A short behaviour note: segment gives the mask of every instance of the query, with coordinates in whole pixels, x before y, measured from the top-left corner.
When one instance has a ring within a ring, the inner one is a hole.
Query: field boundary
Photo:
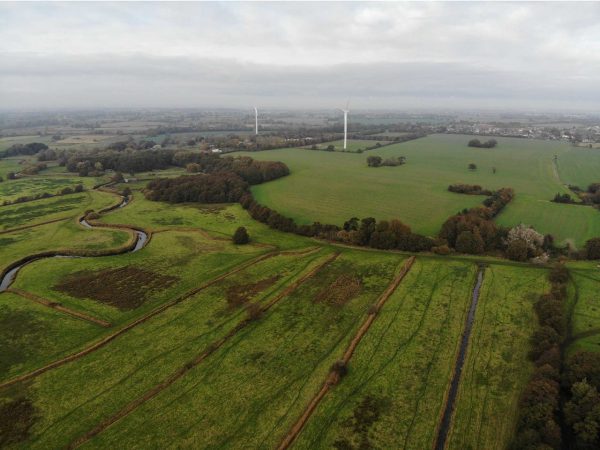
[[[178,304],[190,297],[222,280],[238,272],[267,259],[283,254],[308,254],[320,250],[322,247],[310,247],[302,251],[290,252],[268,252],[243,263],[207,282],[180,295],[174,299],[158,307],[120,329],[106,336],[89,347],[48,364],[31,372],[16,377],[0,383],[0,389],[34,378],[52,369],[59,367],[89,354],[101,348],[121,335],[152,318],[153,317]]]
[[[75,318],[99,325],[105,328],[113,327],[111,323],[84,313],[73,310],[64,306],[60,303],[52,301],[23,290],[15,288],[8,288],[6,291],[20,296],[24,298],[57,311],[64,313]]]
[[[0,234],[5,234],[19,231],[36,227],[53,223],[61,221],[65,221],[69,219],[74,216],[67,216],[65,217],[59,218],[33,224],[0,231]]]
[[[394,292],[411,268],[416,258],[415,256],[411,256],[405,262],[401,268],[399,273],[392,281],[381,295],[374,306],[374,311],[369,313],[368,317],[363,323],[350,343],[342,358],[343,363],[347,365],[360,342],[367,332],[387,300]],[[287,450],[300,433],[318,405],[332,387],[336,385],[340,379],[339,373],[335,370],[331,370],[327,377],[325,382],[317,394],[312,398],[304,412],[290,430],[278,447],[278,450]]]
[[[448,436],[452,428],[455,408],[455,403],[458,398],[464,363],[466,362],[467,352],[470,346],[472,328],[473,326],[482,286],[484,281],[485,266],[479,265],[471,295],[471,301],[455,357],[450,383],[444,395],[443,405],[436,429],[436,439],[434,443],[433,449],[438,450],[446,449]]]
[[[103,431],[116,422],[130,414],[140,406],[150,400],[182,377],[189,371],[200,364],[225,344],[229,340],[244,328],[254,321],[250,318],[246,318],[241,321],[223,337],[207,345],[206,349],[193,359],[173,373],[160,383],[146,392],[146,393],[129,403],[114,415],[104,420],[94,428],[68,445],[67,448],[72,449],[77,448],[85,443]],[[301,285],[313,277],[322,269],[339,257],[340,253],[334,253],[321,262],[288,286],[265,305],[261,309],[262,314],[267,311],[282,299],[289,295]]]

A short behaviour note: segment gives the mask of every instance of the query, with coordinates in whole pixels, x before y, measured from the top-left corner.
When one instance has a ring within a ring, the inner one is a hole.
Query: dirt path
[[[369,329],[376,318],[378,313],[392,294],[397,288],[412,266],[416,258],[415,256],[411,256],[406,260],[399,273],[381,295],[374,306],[374,311],[370,313],[350,343],[341,360],[347,365],[358,345]],[[309,403],[306,409],[302,415],[292,427],[278,448],[280,450],[287,450],[300,433],[318,405],[330,389],[338,383],[340,378],[337,371],[332,370],[329,374],[325,382],[322,387]]]
[[[220,339],[208,345],[204,351],[173,373],[159,384],[149,390],[143,395],[132,401],[114,415],[106,419],[84,435],[72,442],[67,448],[72,449],[79,447],[106,429],[113,424],[131,413],[143,404],[151,399],[170,386],[176,381],[182,377],[189,371],[200,364],[221,347],[241,330],[254,321],[250,318],[246,318],[240,322],[228,333]],[[339,257],[339,253],[334,253],[326,259],[287,287],[260,309],[263,313],[267,311],[282,299],[289,295],[301,285],[316,275],[319,271]]]
[[[83,313],[68,308],[59,303],[48,300],[26,291],[15,288],[9,288],[6,292],[11,292],[29,300],[79,319],[99,325],[103,327],[108,328],[112,326],[112,324],[108,322]]]
[[[218,282],[238,272],[267,259],[283,254],[302,254],[302,251],[284,252],[279,251],[266,253],[239,265],[219,276],[201,285],[182,294],[169,302],[162,305],[118,330],[108,335],[86,348],[80,351],[48,364],[33,371],[0,383],[0,389],[10,386],[22,381],[32,379],[48,371],[78,359],[99,349],[123,334],[159,314]],[[306,254],[317,251],[321,247],[312,247],[303,251]]]

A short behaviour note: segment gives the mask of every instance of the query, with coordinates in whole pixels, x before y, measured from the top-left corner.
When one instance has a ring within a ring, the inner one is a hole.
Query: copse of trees
[[[492,190],[484,189],[479,185],[461,184],[454,184],[448,186],[448,191],[456,193],[471,195],[483,195],[490,196],[493,194]]]
[[[238,202],[247,190],[249,185],[237,174],[230,172],[222,172],[224,173],[205,174],[179,177],[170,179],[166,178],[153,180],[148,183],[145,195],[147,199],[155,201],[167,201],[171,203],[193,202],[208,203],[217,203]]]
[[[473,208],[462,213],[452,216],[445,221],[440,230],[439,237],[445,240],[448,246],[461,253],[478,254],[488,251],[504,251],[504,241],[508,234],[508,229],[498,226],[492,219],[514,198],[514,191],[510,188],[502,188],[484,200],[484,206]]]
[[[384,160],[379,156],[368,156],[367,159],[367,165],[370,167],[393,166],[397,166],[402,165],[406,163],[406,159],[403,155],[396,158],[388,158]]]
[[[0,158],[22,155],[26,156],[35,154],[43,150],[49,149],[47,145],[42,143],[32,142],[34,143],[22,144],[15,144],[10,147],[2,152],[0,152]]]
[[[484,148],[493,148],[497,146],[497,141],[494,139],[490,139],[484,142],[481,142],[478,138],[477,140],[476,138],[469,141],[468,144],[469,147]]]
[[[557,193],[552,200],[552,202],[568,204],[572,204],[577,202],[567,193],[562,194],[558,193]]]
[[[469,163],[468,165],[468,169],[472,171],[476,170],[477,169],[477,165],[474,163]]]

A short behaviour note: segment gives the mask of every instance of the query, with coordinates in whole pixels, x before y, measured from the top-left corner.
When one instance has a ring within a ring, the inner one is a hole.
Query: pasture
[[[346,154],[334,152],[313,152],[294,149],[285,149],[250,153],[253,158],[267,160],[281,160],[290,166],[291,173],[288,177],[253,187],[253,192],[257,200],[302,223],[318,221],[340,225],[352,216],[363,217],[372,216],[380,220],[397,218],[412,226],[414,231],[428,235],[435,235],[446,218],[460,210],[480,204],[483,198],[450,193],[446,190],[449,184],[459,183],[478,184],[491,189],[511,187],[516,191],[516,199],[497,218],[498,224],[513,226],[521,222],[533,225],[541,232],[553,234],[559,242],[570,241],[579,246],[589,238],[600,234],[600,213],[588,207],[550,203],[555,193],[568,193],[565,183],[585,184],[593,181],[600,159],[590,164],[590,168],[577,175],[580,166],[585,165],[582,154],[588,150],[571,147],[566,143],[508,138],[498,138],[499,145],[493,149],[469,148],[466,143],[473,136],[455,135],[431,135],[423,138],[370,151],[366,154]],[[398,167],[368,168],[365,157],[372,155],[387,157],[405,156],[408,164]],[[558,155],[558,172],[554,170],[553,156]],[[466,168],[470,162],[477,164],[477,170],[471,171]]]
[[[346,372],[318,403],[291,448],[431,448],[437,439],[478,270],[472,258],[421,254],[378,312],[373,308],[407,261],[408,254],[345,247],[274,230],[256,221],[238,204],[170,204],[145,200],[142,190],[148,177],[180,175],[181,168],[136,175],[139,181],[115,185],[134,189],[130,204],[102,215],[97,221],[107,226],[126,225],[143,228],[151,238],[140,251],[109,256],[41,259],[23,267],[8,291],[0,293],[0,418],[0,443],[9,448],[139,448],[176,446],[186,448],[277,448],[303,414],[367,319],[373,321],[349,360]],[[292,175],[252,188],[257,200],[305,223],[314,220],[339,224],[351,217],[401,218],[416,231],[434,235],[448,215],[480,203],[484,197],[449,193],[450,183],[477,183],[487,188],[514,187],[518,196],[496,220],[505,226],[524,221],[579,245],[588,234],[600,236],[600,212],[588,207],[549,203],[549,199],[571,179],[582,185],[593,179],[595,170],[579,171],[579,150],[561,144],[502,138],[495,150],[466,148],[466,136],[433,136],[360,154],[289,149],[250,153],[253,158],[287,162]],[[447,441],[447,449],[507,448],[517,421],[517,402],[534,368],[527,358],[536,321],[532,304],[548,288],[547,269],[488,258]],[[81,193],[0,207],[0,271],[20,258],[46,250],[103,251],[122,248],[133,240],[132,231],[98,227],[87,230],[76,221],[85,210],[100,210],[118,202],[117,196],[95,189]],[[572,323],[570,351],[580,348],[597,351],[600,344],[599,271],[594,263],[572,261],[569,293]],[[89,187],[97,180],[60,175],[61,168],[25,179],[22,192],[31,192],[57,180],[82,181]],[[368,155],[408,157],[406,166],[367,168]],[[251,239],[248,245],[233,245],[231,237],[239,226],[247,227]],[[477,163],[477,171],[466,169],[469,162]]]
[[[534,366],[527,360],[529,343],[536,319],[533,310],[533,305],[539,295],[548,290],[547,270],[517,267],[490,265],[486,270],[475,319],[456,403],[453,422],[448,438],[448,449],[506,449],[513,437],[518,415],[518,400],[523,387],[528,381]]]

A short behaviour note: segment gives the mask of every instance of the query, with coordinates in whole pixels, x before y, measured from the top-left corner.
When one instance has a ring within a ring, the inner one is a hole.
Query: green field
[[[480,204],[483,198],[450,193],[446,186],[455,183],[479,184],[490,189],[512,187],[516,192],[516,198],[497,219],[501,225],[514,226],[521,222],[533,225],[541,232],[553,234],[559,242],[570,241],[579,245],[591,237],[600,235],[600,212],[589,207],[555,204],[549,201],[558,192],[568,192],[564,183],[584,184],[591,182],[595,173],[599,173],[600,157],[578,176],[579,167],[586,164],[583,154],[591,154],[588,150],[575,148],[564,143],[508,138],[498,138],[499,145],[493,149],[479,149],[466,147],[470,136],[454,135],[431,135],[423,138],[370,151],[367,156],[376,155],[384,158],[401,155],[407,157],[407,164],[399,167],[367,168],[365,154],[345,154],[326,152],[309,152],[287,149],[252,153],[252,157],[265,160],[281,160],[290,166],[290,176],[268,183],[252,187],[257,200],[302,223],[317,221],[339,224],[353,216],[363,217],[372,216],[378,219],[398,218],[412,226],[414,231],[429,235],[435,235],[446,218],[460,210]],[[557,154],[560,179],[554,169],[553,160]],[[469,171],[466,166],[473,161],[478,167],[477,171]],[[496,174],[491,173],[495,166]]]
[[[181,168],[136,175],[139,181],[115,186],[118,191],[130,186],[134,192],[127,206],[107,212],[97,220],[106,227],[85,228],[76,220],[87,210],[99,211],[120,201],[116,194],[90,189],[97,180],[70,176],[54,166],[47,173],[17,181],[27,196],[60,180],[87,185],[82,193],[0,207],[0,271],[23,257],[45,251],[113,252],[132,242],[134,232],[117,226],[143,228],[149,235],[148,244],[139,251],[107,256],[41,259],[25,265],[8,291],[0,293],[0,447],[41,449],[80,446],[87,448],[277,448],[303,414],[367,319],[374,320],[348,361],[347,372],[318,403],[291,447],[302,449],[433,448],[455,368],[478,268],[474,256],[421,254],[379,311],[372,309],[409,259],[407,253],[354,248],[273,230],[255,220],[238,204],[171,204],[146,200],[143,191],[148,178],[181,175]],[[433,136],[361,154],[290,149],[251,153],[254,158],[287,162],[291,176],[253,187],[256,199],[304,223],[314,220],[339,223],[351,217],[399,218],[411,224],[414,230],[433,235],[448,215],[480,203],[484,197],[453,194],[446,190],[448,183],[479,183],[487,188],[514,187],[518,196],[496,220],[506,226],[523,221],[577,244],[600,231],[600,213],[590,207],[554,204],[547,201],[569,181],[584,185],[594,179],[594,161],[584,170],[580,150],[558,143],[503,138],[494,150],[466,148],[464,136]],[[528,358],[531,336],[537,326],[532,304],[549,288],[547,268],[501,260],[488,255],[476,259],[487,262],[446,445],[449,450],[508,448],[518,416],[517,402],[534,369]],[[600,273],[596,262],[572,261],[567,306],[572,311],[569,350],[600,350]],[[369,155],[408,157],[406,166],[367,168],[365,158]],[[251,243],[236,246],[230,238],[239,226],[247,227]],[[11,167],[12,160],[0,160],[0,168]],[[467,171],[468,162],[476,162],[478,171]],[[559,155],[558,172],[551,160]]]
[[[300,436],[295,447],[304,449],[329,448],[431,448],[436,438],[436,431],[453,368],[459,341],[469,304],[476,268],[474,264],[438,262],[418,259],[398,290],[390,298],[364,339],[359,345],[351,361],[348,374],[323,401]]]
[[[571,333],[571,346],[569,350],[582,349],[590,351],[600,351],[600,270],[596,263],[577,263],[572,268],[572,277],[573,291],[571,296],[573,300],[571,323],[572,328]]]
[[[527,361],[530,339],[536,319],[532,307],[539,295],[548,290],[546,270],[491,265],[486,270],[475,319],[456,404],[453,423],[448,439],[448,449],[506,449],[512,439],[518,415],[518,402],[522,387],[527,383],[534,367]]]

